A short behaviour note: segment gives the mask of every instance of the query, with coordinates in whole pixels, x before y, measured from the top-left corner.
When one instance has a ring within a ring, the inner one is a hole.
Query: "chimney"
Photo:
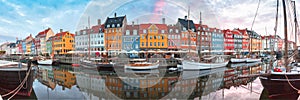
[[[115,13],[114,13],[114,14],[115,19],[117,14]]]
[[[165,18],[162,18],[162,24],[165,24]]]
[[[134,27],[134,21],[132,21],[132,27]]]
[[[101,25],[101,19],[98,19],[98,25]]]
[[[187,20],[187,16],[185,16],[185,20]]]
[[[60,33],[63,32],[63,29],[60,29]]]

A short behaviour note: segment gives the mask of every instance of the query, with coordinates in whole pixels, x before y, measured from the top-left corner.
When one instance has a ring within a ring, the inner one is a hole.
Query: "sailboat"
[[[285,63],[284,67],[272,69],[269,74],[268,76],[261,76],[259,77],[262,84],[265,89],[269,94],[270,99],[271,98],[292,99],[296,100],[297,99],[299,95],[300,83],[300,74],[298,70],[290,69],[289,63],[288,50],[287,41],[288,43],[287,27],[287,23],[286,4],[286,0],[282,0],[284,15],[284,27],[285,45],[286,45],[284,49],[285,49],[284,62]],[[278,14],[278,10],[279,0],[277,0],[277,10],[276,21],[276,25],[277,27]],[[295,29],[297,30],[298,25],[297,22],[297,17],[295,13]],[[293,2],[294,4],[294,14],[296,11],[295,6],[295,2]],[[275,33],[276,35],[276,31],[275,29]],[[297,31],[294,32],[297,33]]]
[[[199,46],[198,55],[200,57],[193,57],[190,52],[188,52],[188,56],[186,58],[188,59],[183,60],[182,63],[183,70],[197,70],[212,69],[216,68],[225,67],[228,63],[229,61],[225,59],[225,56],[219,56],[221,55],[215,56],[202,56],[201,53],[201,44],[202,38],[201,34],[199,34],[200,36],[199,42],[200,41],[198,48]],[[188,20],[188,26],[189,38],[191,38],[190,33],[191,31],[189,27],[189,18]],[[200,27],[202,27],[201,25],[202,25],[201,21],[201,17],[200,17]],[[189,48],[190,46],[190,40],[189,42]],[[199,31],[202,31],[202,28],[200,28],[201,30]],[[200,12],[200,16],[201,16],[201,14]],[[211,52],[211,50],[208,51]],[[211,41],[210,44],[211,46]]]
[[[88,59],[82,59],[80,60],[81,64],[80,65],[86,68],[92,69],[96,69],[98,70],[103,68],[107,69],[105,68],[111,68],[109,69],[113,68],[114,64],[114,63],[108,61],[107,54],[108,56],[108,52],[106,52],[106,54],[105,58],[91,58],[90,55],[91,57],[90,44],[91,43],[90,40],[91,40],[90,37],[91,31],[93,29],[91,29],[89,24],[89,29],[86,29],[87,32],[88,30],[88,45],[89,43],[88,48]],[[99,27],[99,32],[105,31],[102,28],[102,24],[100,28]],[[88,19],[88,23],[90,23],[90,19]],[[106,48],[108,48],[107,43],[107,42],[106,43]],[[106,36],[105,39],[107,41],[107,38]]]
[[[147,70],[156,69],[158,68],[160,64],[159,65],[159,61],[152,63],[153,62],[149,62],[148,57],[148,51],[147,49],[146,54],[146,59],[134,59],[129,62],[129,64],[125,64],[124,67],[125,69],[140,70]],[[149,32],[146,36],[146,44],[148,50],[148,44],[149,45],[148,41],[149,37],[148,36]]]

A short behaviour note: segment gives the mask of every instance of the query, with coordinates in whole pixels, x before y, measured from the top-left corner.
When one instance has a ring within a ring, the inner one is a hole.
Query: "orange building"
[[[52,48],[53,48],[55,54],[67,54],[67,52],[75,50],[74,49],[74,34],[67,32],[69,31],[63,32],[62,28],[60,31],[60,33],[57,33],[53,38],[53,44]]]
[[[140,34],[140,48],[141,50],[150,49],[165,49],[165,51],[168,47],[168,40],[167,25],[165,24],[140,24],[139,32]]]
[[[196,50],[196,31],[195,26],[192,20],[188,20],[186,15],[184,19],[178,18],[178,22],[177,22],[176,26],[179,27],[179,28],[181,32],[181,49],[186,50],[190,49],[188,48],[195,50]]]
[[[108,51],[108,55],[110,56],[114,56],[118,55],[119,51],[120,53],[122,49],[122,38],[124,31],[125,33],[125,28],[127,24],[126,14],[125,16],[123,16],[117,17],[115,12],[115,16],[111,18],[108,17],[105,22],[105,30],[104,35],[108,38],[104,40],[107,41],[103,43],[106,43],[105,46],[106,51]]]

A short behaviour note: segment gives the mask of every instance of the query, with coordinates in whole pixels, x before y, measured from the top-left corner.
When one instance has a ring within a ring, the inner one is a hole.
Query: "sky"
[[[34,36],[39,32],[49,27],[51,27],[56,34],[61,29],[74,33],[77,31],[86,27],[92,26],[97,24],[97,19],[101,19],[102,24],[104,23],[107,17],[113,17],[116,12],[118,17],[126,15],[128,24],[137,23],[161,23],[161,18],[166,18],[166,24],[176,24],[178,18],[183,18],[188,15],[195,23],[199,23],[200,17],[200,11],[202,14],[202,20],[203,24],[207,24],[208,26],[222,29],[245,28],[251,29],[252,23],[254,19],[255,13],[258,6],[259,0],[91,0],[41,0],[0,0],[0,43],[8,41],[15,41],[16,38],[23,39],[30,34]],[[256,18],[252,30],[253,30],[262,35],[274,35],[276,7],[276,0],[261,0]],[[278,33],[283,39],[283,27],[282,4],[280,4],[279,12]],[[296,2],[297,9],[300,9],[300,1]],[[294,40],[294,36],[291,35],[287,38]],[[289,24],[289,28],[293,25]],[[295,30],[291,28],[288,30]],[[299,11],[297,10],[297,16]]]

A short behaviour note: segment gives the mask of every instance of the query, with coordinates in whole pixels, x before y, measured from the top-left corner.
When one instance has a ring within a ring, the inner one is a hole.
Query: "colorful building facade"
[[[234,41],[233,32],[232,34],[231,30],[227,29],[228,30],[223,30],[224,36],[224,40],[225,54],[232,54],[234,51]]]
[[[131,24],[133,25],[126,25],[126,30],[122,37],[123,41],[122,39],[123,43],[122,41],[122,50],[124,50],[128,52],[134,50],[132,49],[137,49],[139,48],[139,44],[135,44],[135,45],[133,44],[134,42],[140,40],[138,39],[139,37],[139,25],[134,25],[134,23]]]
[[[179,50],[181,46],[181,32],[179,28],[180,27],[178,27],[174,25],[168,25],[168,50]]]
[[[181,49],[184,50],[188,50],[188,49],[192,50],[196,50],[196,31],[195,26],[192,20],[187,19],[187,17],[186,15],[184,19],[178,18],[178,21],[176,25],[179,29],[181,33]]]
[[[57,33],[53,38],[53,47],[52,45],[55,54],[67,54],[67,52],[75,50],[74,49],[74,34],[67,32],[69,31],[63,32],[62,28],[60,31],[60,33]]]
[[[36,49],[39,55],[40,54],[46,54],[47,52],[47,48],[46,41],[50,38],[48,37],[54,36],[54,33],[51,28],[48,28],[38,33],[35,37],[35,45],[37,49]]]
[[[166,50],[168,47],[168,40],[167,25],[165,24],[140,24],[139,30],[140,36],[140,49],[145,50],[151,50],[151,49],[155,50],[159,49],[162,50]]]
[[[105,25],[105,29],[104,33],[106,38],[107,38],[106,51],[108,51],[108,56],[115,56],[119,54],[121,52],[122,48],[122,38],[123,34],[125,31],[125,29],[127,22],[126,16],[119,16],[118,18],[115,12],[115,16],[111,18],[108,17],[105,22],[104,25]]]

